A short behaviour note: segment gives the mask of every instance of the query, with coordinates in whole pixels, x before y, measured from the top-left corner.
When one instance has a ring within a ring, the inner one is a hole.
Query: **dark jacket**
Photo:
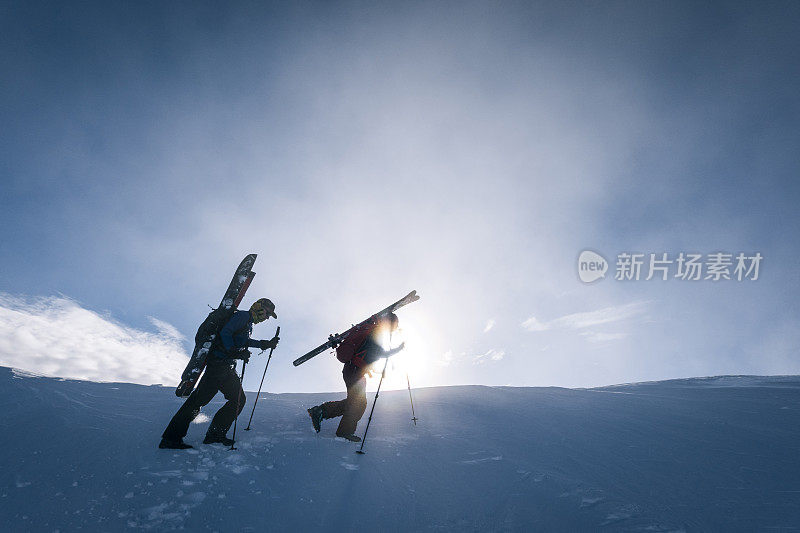
[[[371,333],[366,338],[355,352],[364,362],[363,366],[359,367],[354,362],[350,361],[344,364],[343,375],[346,383],[354,382],[360,379],[369,371],[369,366],[381,358],[389,355],[389,351],[383,349],[377,342]]]
[[[249,347],[255,348],[259,347],[259,342],[250,338],[252,331],[253,322],[249,311],[236,311],[231,318],[222,329],[219,336],[219,342],[215,342],[215,349],[211,352],[217,361],[233,363],[236,352]]]

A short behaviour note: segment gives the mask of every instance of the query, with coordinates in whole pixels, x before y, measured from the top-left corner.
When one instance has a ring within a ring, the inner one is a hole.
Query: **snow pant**
[[[349,379],[345,376],[345,383],[347,387],[347,396],[345,400],[325,402],[321,406],[324,419],[334,418],[340,416],[342,417],[336,432],[337,436],[350,435],[355,433],[358,421],[362,418],[367,406],[366,389],[366,377],[361,376],[359,379]]]
[[[212,361],[207,365],[205,372],[196,388],[173,417],[162,436],[166,440],[177,441],[186,436],[191,421],[195,419],[202,407],[208,404],[218,392],[222,392],[227,401],[217,412],[212,420],[207,433],[211,435],[225,435],[235,419],[245,406],[246,398],[239,377],[236,373],[236,369],[223,362]]]

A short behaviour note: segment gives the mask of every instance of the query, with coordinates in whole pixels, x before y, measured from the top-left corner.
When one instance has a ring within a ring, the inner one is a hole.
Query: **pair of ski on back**
[[[175,392],[178,397],[188,397],[194,389],[206,365],[208,355],[219,340],[219,333],[224,326],[231,318],[241,302],[256,273],[252,269],[258,254],[249,254],[242,261],[238,267],[225,293],[219,306],[211,312],[199,327],[195,337],[195,347],[188,363],[182,374],[180,383]]]
[[[242,261],[236,271],[218,307],[211,312],[198,329],[195,339],[195,347],[188,363],[181,377],[181,381],[175,392],[178,397],[188,397],[194,389],[205,367],[208,355],[219,339],[219,332],[232,316],[241,302],[256,273],[251,270],[258,254],[249,254]],[[293,361],[294,367],[301,364],[330,348],[336,348],[339,361],[346,362],[352,356],[360,343],[378,322],[383,317],[419,299],[416,291],[412,291],[404,297],[341,334],[333,334],[329,336],[328,341]]]
[[[328,341],[293,361],[293,366],[298,366],[319,354],[330,348],[335,348],[337,352],[337,358],[342,362],[347,362],[352,358],[359,345],[372,330],[380,319],[407,305],[420,299],[415,289],[399,300],[360,323],[353,326],[343,333],[330,335]]]

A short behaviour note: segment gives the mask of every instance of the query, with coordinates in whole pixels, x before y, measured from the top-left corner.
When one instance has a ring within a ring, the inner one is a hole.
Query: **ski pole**
[[[253,416],[262,388],[265,376],[275,347],[271,348],[268,356],[268,360],[265,367],[262,377],[261,383],[259,387],[257,395],[252,409],[251,414],[248,425],[244,430],[249,431]],[[275,335],[275,337],[279,336],[280,330],[280,326],[278,326]]]
[[[411,392],[410,382],[408,372],[406,372],[408,387],[409,395],[411,403],[412,415],[412,422],[413,420],[415,427],[416,425],[417,419],[415,415],[413,402],[413,398]]]
[[[230,451],[236,450],[235,443],[235,437],[238,419],[241,394],[237,394],[237,401],[236,416],[234,420],[234,429],[232,439],[232,443],[230,449]],[[240,380],[241,384],[243,384],[243,379],[247,362],[243,360],[243,365]],[[243,387],[242,392],[243,394]]]
[[[366,454],[363,450],[366,439],[367,434],[371,421],[372,417],[379,394],[382,382],[384,378],[386,369],[388,365],[388,357],[387,357],[381,376],[372,407],[365,430],[364,436],[362,440],[360,449],[355,452],[361,454]]]

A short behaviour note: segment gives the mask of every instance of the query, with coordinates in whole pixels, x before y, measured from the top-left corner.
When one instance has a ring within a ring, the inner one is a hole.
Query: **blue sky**
[[[245,303],[266,295],[277,303],[283,340],[270,368],[273,392],[341,389],[338,364],[326,356],[295,369],[289,361],[413,288],[424,298],[401,313],[409,343],[406,364],[416,385],[488,384],[581,386],[724,373],[798,373],[798,181],[798,5],[792,4],[677,3],[297,3],[268,6],[252,3],[22,3],[0,6],[0,124],[0,176],[3,192],[0,202],[3,310],[2,365],[37,360],[55,374],[68,372],[70,358],[86,359],[85,343],[105,342],[119,379],[144,379],[125,373],[113,345],[164,341],[164,347],[136,351],[132,363],[155,369],[165,350],[191,349],[176,334],[190,338],[245,253],[258,252],[257,276]],[[599,282],[587,286],[577,280],[576,258],[587,247],[613,260],[618,252],[760,252],[765,258],[757,282]],[[256,336],[270,337],[276,323],[256,327]],[[551,327],[533,331],[522,325],[532,318]],[[73,345],[78,330],[87,338]]]

